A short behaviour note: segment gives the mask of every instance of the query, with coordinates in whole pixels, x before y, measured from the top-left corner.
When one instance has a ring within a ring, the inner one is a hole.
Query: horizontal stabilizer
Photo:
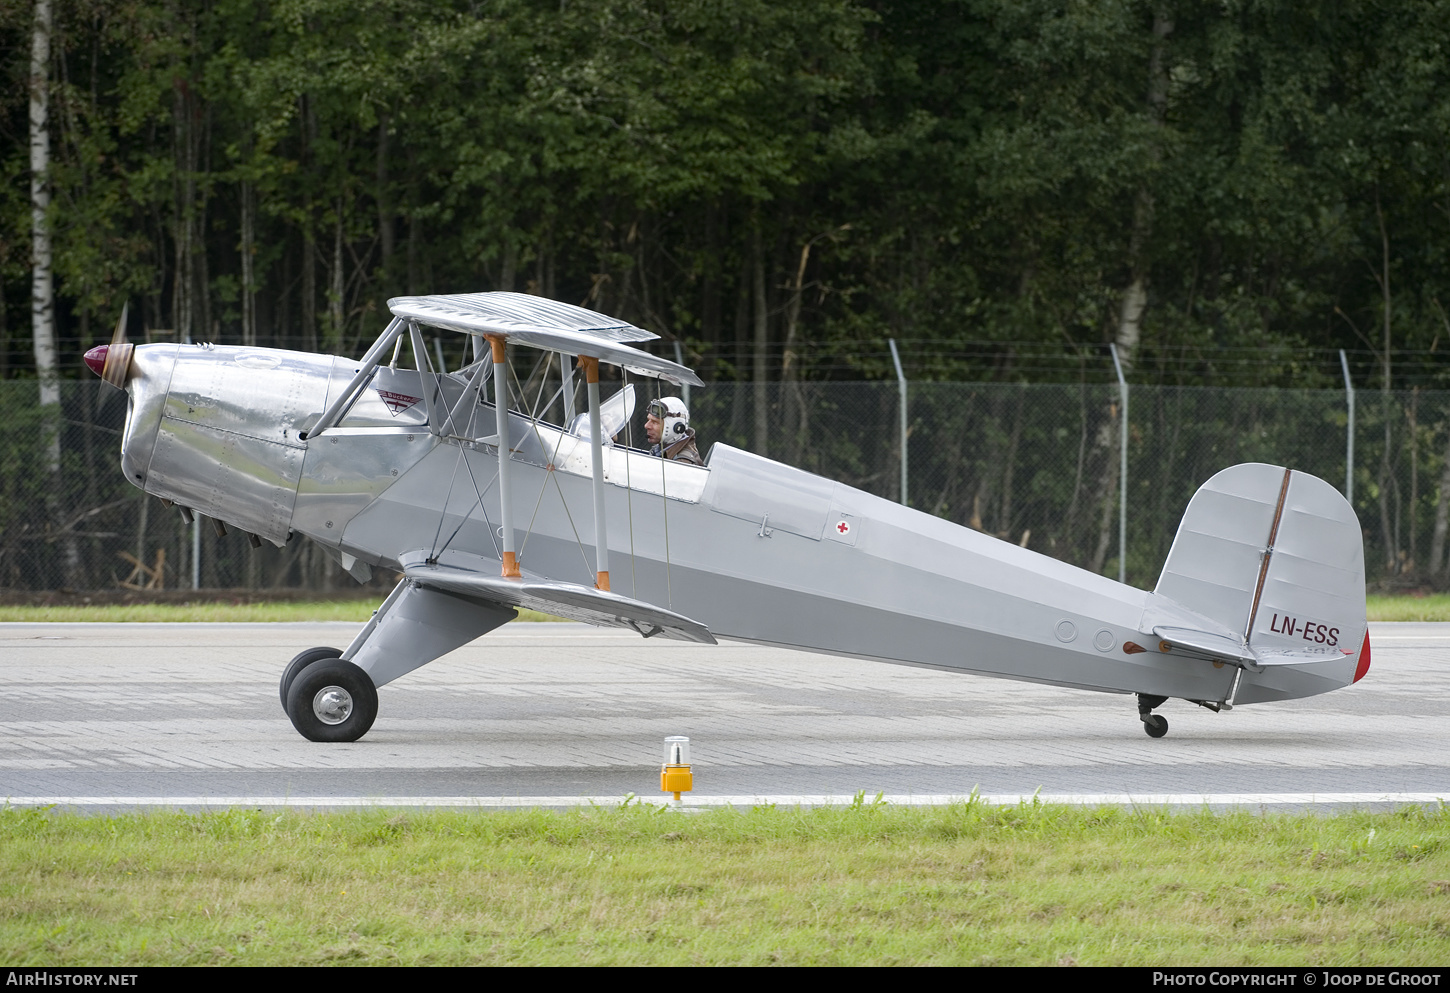
[[[1209,655],[1252,665],[1257,661],[1255,653],[1239,640],[1208,632],[1192,629],[1159,625],[1152,629],[1156,636],[1176,647],[1203,652]]]
[[[1339,651],[1326,651],[1322,649],[1262,649],[1257,652],[1257,665],[1263,667],[1320,665],[1335,666],[1349,672],[1354,670],[1357,657],[1355,653],[1346,653]]]
[[[717,642],[705,626],[687,617],[648,603],[582,585],[528,578],[513,579],[442,565],[419,564],[405,567],[405,577],[422,585],[494,603],[531,609],[599,626],[625,627],[647,637],[660,636],[672,639],[713,645]]]
[[[1254,671],[1273,666],[1300,666],[1324,663],[1344,667],[1345,652],[1316,647],[1298,648],[1250,648],[1240,641],[1209,632],[1187,628],[1159,625],[1152,628],[1155,635],[1175,648],[1202,653],[1232,664],[1240,664]]]

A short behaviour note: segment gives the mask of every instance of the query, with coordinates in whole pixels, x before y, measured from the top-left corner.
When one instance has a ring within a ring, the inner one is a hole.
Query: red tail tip
[[[1371,648],[1368,630],[1366,630],[1356,670],[1354,675],[1353,682],[1357,682],[1368,672],[1371,662]]]

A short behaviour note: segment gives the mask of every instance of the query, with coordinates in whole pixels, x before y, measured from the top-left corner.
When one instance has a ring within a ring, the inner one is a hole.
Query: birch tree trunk
[[[32,332],[45,446],[46,471],[49,478],[46,502],[51,532],[61,543],[64,584],[75,587],[79,579],[79,549],[74,535],[66,530],[60,435],[62,416],[57,360],[51,237],[49,222],[50,190],[49,75],[53,21],[51,0],[37,0],[34,11],[29,88],[29,109],[32,227]]]
[[[1141,339],[1141,322],[1148,298],[1148,269],[1145,248],[1152,231],[1155,201],[1151,185],[1146,181],[1140,186],[1135,199],[1133,225],[1130,237],[1129,254],[1130,279],[1122,298],[1115,342],[1125,369],[1130,366]],[[1148,91],[1148,109],[1150,121],[1155,132],[1163,129],[1166,119],[1169,78],[1167,59],[1167,40],[1175,25],[1165,5],[1160,5],[1155,11],[1152,31],[1154,36],[1149,68]],[[1155,142],[1150,148],[1148,154],[1151,164],[1156,165],[1161,156],[1161,150]]]
[[[1125,373],[1130,369],[1141,341],[1142,317],[1147,305],[1149,267],[1146,249],[1152,230],[1155,202],[1150,175],[1140,185],[1136,195],[1128,252],[1129,281],[1121,297],[1115,343]],[[1094,572],[1102,572],[1110,545],[1113,522],[1112,505],[1119,497],[1119,461],[1105,457],[1114,439],[1122,437],[1116,420],[1121,415],[1118,402],[1110,404],[1107,421],[1099,431],[1097,444],[1103,459],[1103,475],[1100,490],[1103,502],[1098,539],[1089,567]],[[1148,77],[1147,110],[1154,132],[1161,130],[1165,124],[1169,83],[1167,40],[1175,26],[1166,4],[1160,4],[1154,11],[1153,38]],[[1147,152],[1150,165],[1156,165],[1161,156],[1161,148],[1155,140]]]
[[[786,457],[793,463],[799,463],[803,456],[809,423],[809,408],[800,374],[799,363],[795,350],[798,339],[799,318],[802,304],[804,277],[814,239],[802,247],[796,272],[785,314],[784,352],[781,379],[785,395],[781,418],[784,436],[788,447]]]
[[[32,39],[29,110],[32,228],[32,320],[33,344],[42,408],[52,410],[46,417],[57,424],[60,399],[57,369],[51,241],[48,214],[50,199],[49,81],[50,41],[52,26],[51,0],[36,0]],[[48,470],[58,472],[60,456],[58,432],[51,430],[48,451]]]
[[[1119,460],[1111,457],[1110,452],[1114,439],[1121,437],[1117,427],[1119,413],[1118,404],[1114,402],[1109,405],[1108,417],[1099,427],[1097,446],[1104,454],[1098,539],[1088,567],[1090,571],[1101,574],[1106,563],[1111,541],[1115,507],[1119,486]]]

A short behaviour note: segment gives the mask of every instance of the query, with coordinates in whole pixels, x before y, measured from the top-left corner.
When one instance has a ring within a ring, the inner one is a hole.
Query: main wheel
[[[287,713],[295,728],[308,740],[328,742],[349,742],[358,740],[370,729],[377,715],[378,700],[375,686],[367,673],[353,663],[337,658],[324,658],[310,664],[297,674],[288,693]]]
[[[287,712],[288,693],[296,675],[313,662],[328,658],[338,658],[342,655],[339,649],[325,647],[315,647],[302,652],[293,658],[284,669],[281,678],[279,688],[280,701],[283,711]]]
[[[1168,731],[1168,723],[1166,719],[1160,715],[1150,714],[1143,717],[1144,730],[1151,737],[1156,738],[1160,738],[1166,735]]]

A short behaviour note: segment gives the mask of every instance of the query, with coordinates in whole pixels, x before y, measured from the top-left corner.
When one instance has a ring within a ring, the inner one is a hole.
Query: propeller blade
[[[129,299],[123,303],[123,308],[111,340],[111,345],[126,343],[127,339],[125,330],[127,321],[129,306]]]

